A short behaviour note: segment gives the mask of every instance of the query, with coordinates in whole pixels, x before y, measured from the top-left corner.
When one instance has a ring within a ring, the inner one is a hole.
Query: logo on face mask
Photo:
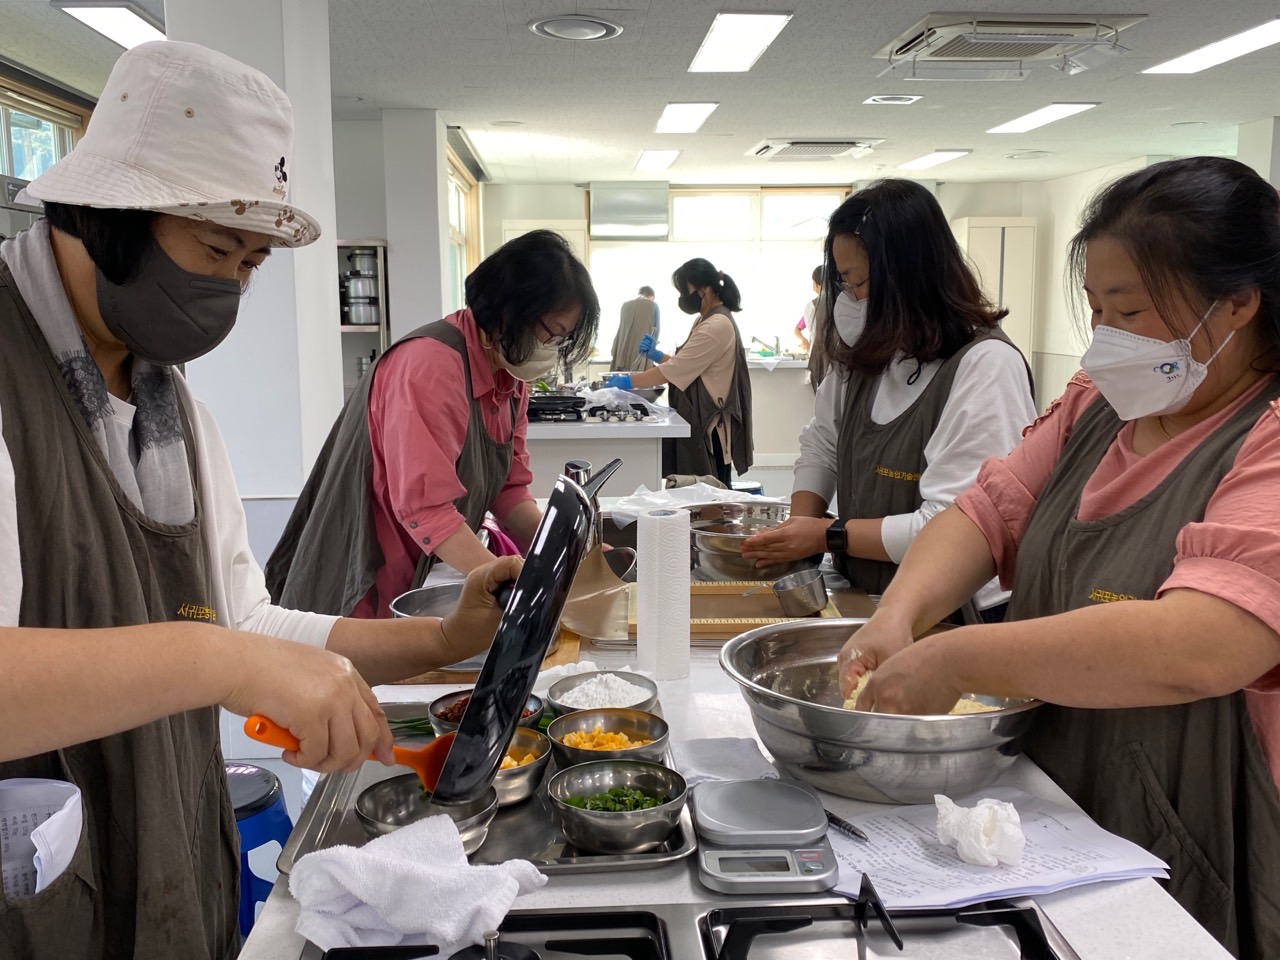
[[[1093,340],[1081,361],[1082,368],[1120,418],[1127,421],[1144,417],[1172,414],[1185,407],[1207,374],[1209,366],[1234,335],[1232,330],[1205,362],[1197,361],[1192,354],[1191,340],[1205,323],[1217,304],[1215,300],[1188,336],[1166,341],[1134,334],[1128,331],[1104,325],[1095,328]],[[1161,379],[1153,381],[1147,371],[1156,373]]]

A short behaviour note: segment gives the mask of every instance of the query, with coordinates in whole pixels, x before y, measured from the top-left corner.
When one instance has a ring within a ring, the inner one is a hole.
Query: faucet
[[[759,344],[763,347],[770,350],[772,345],[754,336],[751,338],[751,342]]]

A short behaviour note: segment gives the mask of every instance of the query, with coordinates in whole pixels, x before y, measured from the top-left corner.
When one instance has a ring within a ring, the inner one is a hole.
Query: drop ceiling
[[[1189,76],[1143,76],[1141,69],[1275,17],[1275,0],[1147,0],[1141,4],[988,0],[968,5],[942,0],[599,0],[330,0],[332,87],[336,119],[375,119],[382,108],[433,108],[465,131],[493,181],[517,183],[562,183],[655,178],[633,170],[641,149],[678,149],[684,152],[665,175],[675,184],[774,184],[845,183],[893,173],[898,164],[940,148],[970,149],[970,155],[927,172],[928,177],[956,181],[1040,180],[1081,171],[1143,155],[1234,154],[1237,124],[1280,115],[1280,46]],[[1133,52],[1073,77],[1041,65],[1021,82],[911,82],[875,77],[886,65],[872,54],[928,13],[957,8],[997,13],[1147,13],[1148,18],[1121,35]],[[96,95],[119,49],[40,0],[0,0],[0,55]],[[719,11],[793,11],[793,19],[748,74],[691,74],[686,71],[715,14]],[[744,155],[764,138],[882,138],[867,157],[807,163],[769,163]],[[594,14],[624,26],[619,38],[593,44],[535,37],[526,24],[556,14]],[[1101,107],[1029,133],[996,136],[984,130],[1055,101],[1100,101]],[[720,106],[697,134],[654,134],[653,126],[667,101],[719,101]],[[923,95],[909,107],[862,104],[877,93]],[[1051,156],[1033,160],[1008,160],[1006,154],[1044,151]],[[147,9],[161,13],[161,0],[146,0]]]

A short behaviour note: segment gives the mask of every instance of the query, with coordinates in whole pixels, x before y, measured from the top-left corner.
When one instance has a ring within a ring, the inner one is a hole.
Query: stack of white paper
[[[1086,883],[1143,877],[1167,878],[1167,865],[1138,846],[1102,829],[1082,812],[1062,806],[1014,788],[991,788],[956,802],[969,807],[985,796],[1009,802],[1016,806],[1027,841],[1020,866],[983,867],[965,863],[936,837],[937,809],[935,805],[908,806],[847,818],[869,835],[868,843],[848,838],[833,830],[827,835],[841,864],[837,892],[857,896],[862,873],[868,873],[887,908],[951,908],[992,899],[1042,895]]]

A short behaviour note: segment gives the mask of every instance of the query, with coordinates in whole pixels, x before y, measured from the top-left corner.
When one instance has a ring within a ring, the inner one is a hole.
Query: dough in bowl
[[[963,715],[990,712],[1000,709],[1000,707],[988,705],[966,697],[959,699],[949,712],[949,715]],[[858,698],[862,693],[873,675],[873,671],[863,674],[859,679],[857,687],[851,696],[845,700],[843,705],[845,710],[856,710],[855,704]]]

